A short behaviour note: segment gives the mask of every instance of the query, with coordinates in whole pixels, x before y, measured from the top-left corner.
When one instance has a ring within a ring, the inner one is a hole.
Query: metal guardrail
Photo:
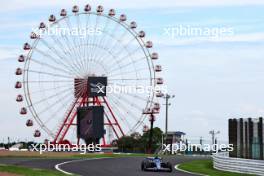
[[[256,160],[237,158],[230,158],[228,152],[221,153],[213,154],[213,164],[214,168],[219,170],[226,171],[241,173],[250,174],[261,175],[263,176],[264,174],[264,161],[262,160]]]

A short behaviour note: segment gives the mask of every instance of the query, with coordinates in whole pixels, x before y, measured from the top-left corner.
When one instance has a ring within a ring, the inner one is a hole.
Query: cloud
[[[129,8],[139,9],[154,8],[163,8],[186,7],[192,7],[197,6],[195,7],[214,6],[237,6],[258,5],[264,5],[264,0],[232,0],[234,1],[226,0],[187,0],[183,1],[169,0],[151,0],[153,1],[145,0],[135,0],[131,1],[117,0],[101,0],[99,3],[109,8],[111,7],[114,8],[126,9]],[[70,6],[74,4],[83,5],[89,3],[94,6],[98,5],[98,2],[91,2],[83,0],[76,1],[52,0],[39,1],[31,0],[26,1],[16,0],[8,0],[10,1],[5,1],[1,4],[2,6],[2,12],[5,11],[23,10],[28,9],[38,8],[57,7],[66,7]]]
[[[190,45],[205,44],[229,43],[238,42],[243,43],[260,42],[264,42],[264,33],[262,32],[256,32],[256,33],[236,34],[228,36],[212,37],[208,36],[204,36],[198,37],[199,36],[172,37],[164,35],[160,36],[153,36],[152,38],[154,42],[160,44],[158,45],[171,46],[183,46]]]

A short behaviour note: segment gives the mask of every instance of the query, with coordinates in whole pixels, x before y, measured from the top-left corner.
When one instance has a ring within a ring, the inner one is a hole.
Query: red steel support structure
[[[105,118],[108,122],[104,123],[105,127],[106,125],[111,127],[115,135],[119,140],[120,136],[124,136],[124,133],[115,115],[114,114],[112,109],[106,98],[104,96],[101,101],[98,97],[89,98],[87,97],[78,97],[80,98],[76,98],[72,105],[69,109],[69,111],[66,115],[61,126],[60,126],[58,131],[53,141],[54,144],[58,144],[70,142],[64,139],[71,126],[76,125],[76,123],[73,123],[76,118],[77,114],[77,108],[80,107],[85,106],[89,106],[89,104],[92,104],[92,106],[101,106],[105,103],[105,108],[107,108],[109,112],[109,114],[105,113],[104,111]],[[102,140],[102,147],[108,147],[112,145],[110,144],[106,144],[105,135]],[[78,139],[78,145],[80,140],[81,139]]]

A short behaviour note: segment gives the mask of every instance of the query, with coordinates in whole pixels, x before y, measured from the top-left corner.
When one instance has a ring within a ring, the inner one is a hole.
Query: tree
[[[113,142],[118,147],[119,151],[124,152],[146,152],[149,140],[149,131],[145,132],[144,131],[143,135],[137,132],[133,133],[129,136],[124,136]],[[159,146],[160,148],[163,133],[161,129],[157,127],[156,127],[154,128],[153,129],[153,136],[152,147],[151,151],[154,152]]]

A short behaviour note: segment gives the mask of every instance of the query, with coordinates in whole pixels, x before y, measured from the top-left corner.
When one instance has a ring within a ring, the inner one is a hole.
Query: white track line
[[[55,165],[55,169],[58,170],[58,171],[63,173],[67,175],[74,175],[74,173],[72,173],[65,171],[64,170],[60,168],[60,166],[71,163],[77,162],[81,162],[89,160],[105,159],[107,159],[112,158],[110,157],[104,157],[102,158],[90,158],[77,160],[73,160],[60,163]]]
[[[190,174],[202,176],[210,176],[208,175],[197,173],[191,172],[180,169],[179,166],[181,164],[177,164],[175,167],[176,170]]]

